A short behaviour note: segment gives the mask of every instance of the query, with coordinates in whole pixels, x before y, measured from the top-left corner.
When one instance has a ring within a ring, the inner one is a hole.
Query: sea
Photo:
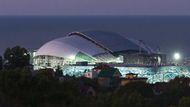
[[[26,48],[30,50],[36,50],[44,44],[49,41],[57,38],[62,37],[73,31],[77,31],[98,30],[116,32],[124,36],[139,40],[143,40],[146,44],[150,45],[154,49],[160,49],[162,53],[166,53],[170,57],[174,51],[180,52],[184,58],[190,58],[190,16],[0,16],[0,54],[3,55],[3,53],[7,47],[11,47],[19,45]]]

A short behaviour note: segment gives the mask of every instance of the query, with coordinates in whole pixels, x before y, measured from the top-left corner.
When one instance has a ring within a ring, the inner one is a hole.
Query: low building
[[[85,70],[83,74],[83,76],[87,78],[94,79],[98,77],[99,72],[92,70]]]
[[[106,64],[100,64],[98,65],[92,69],[91,70],[87,69],[89,70],[86,69],[83,74],[84,77],[92,79],[98,78],[98,75],[102,69],[111,67]]]
[[[119,52],[116,53],[123,56],[123,63],[129,65],[133,64],[144,65],[165,65],[166,63],[166,56],[165,54],[157,53],[147,53],[147,51],[133,50],[128,50]]]
[[[125,75],[125,78],[130,79],[137,78],[138,74],[130,73],[129,73]]]
[[[148,78],[138,77],[138,74],[131,73],[127,73],[129,74],[126,74],[125,78],[121,78],[121,85],[123,86],[129,83],[134,82],[146,82]]]

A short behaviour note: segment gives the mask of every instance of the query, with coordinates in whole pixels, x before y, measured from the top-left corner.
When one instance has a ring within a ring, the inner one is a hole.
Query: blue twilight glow
[[[123,77],[124,76],[128,73],[134,73],[138,74],[138,77],[146,77],[148,78],[147,82],[149,83],[162,82],[167,82],[172,79],[173,79],[177,76],[181,76],[190,77],[190,66],[167,66],[163,67],[159,67],[155,68],[151,67],[115,67],[119,69]],[[63,71],[65,76],[66,74],[71,76],[75,75],[76,76],[81,76],[85,69],[91,69],[94,67],[92,66],[65,66]]]

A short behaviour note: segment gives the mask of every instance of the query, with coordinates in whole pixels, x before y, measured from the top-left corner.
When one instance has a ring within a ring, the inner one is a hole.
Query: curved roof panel
[[[150,53],[154,52],[153,51],[153,49],[152,49],[141,41],[136,40],[128,38],[125,37],[119,34],[114,32],[98,31],[83,31],[85,32],[81,32],[81,33],[90,38],[91,38],[97,42],[104,45],[107,48],[114,52],[126,50],[131,50],[129,49],[134,50],[132,49],[138,50],[139,48],[140,47],[146,51]],[[76,32],[73,32],[73,35],[76,35]],[[72,35],[72,33],[69,34]]]
[[[109,53],[111,56],[113,52],[128,50],[138,50],[139,48],[140,47],[146,51],[150,53],[154,51],[150,48],[150,47],[139,41],[131,39],[126,38],[116,33],[111,32],[97,31],[88,31],[84,32],[71,32],[68,36],[59,38],[48,42],[39,49],[36,54],[37,56],[42,55],[47,55],[61,57],[65,58],[69,58],[77,55],[77,53],[81,52],[85,54],[90,56],[94,56],[103,53]]]
[[[89,41],[79,36],[74,36],[70,37],[64,37],[53,40],[49,42],[48,42],[39,49],[36,54],[37,56],[42,55],[56,56],[59,57],[69,58],[73,56],[76,56],[77,54],[77,53],[81,52],[86,54],[92,56],[96,55],[100,53],[108,53],[107,51],[103,49]]]
[[[37,52],[36,55],[37,56],[43,55],[54,56],[66,58],[70,58],[76,55],[80,50],[70,45],[63,42],[58,41],[54,40],[52,41],[51,41],[42,46]]]
[[[101,53],[106,53],[106,50],[103,49],[91,42],[79,36],[73,36],[69,37],[65,37],[54,40],[57,41],[61,42],[71,45],[71,46],[76,48],[78,49],[82,52],[93,56],[94,55]]]

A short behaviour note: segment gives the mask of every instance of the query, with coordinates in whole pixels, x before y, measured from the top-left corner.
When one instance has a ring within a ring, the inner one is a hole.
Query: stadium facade
[[[157,65],[161,65],[166,63],[166,56],[156,51],[142,41],[129,38],[113,32],[99,31],[87,31],[83,32],[72,32],[65,36],[48,42],[45,44],[35,52],[33,54],[33,64],[35,69],[47,68],[51,68],[55,69],[59,66],[62,67],[65,65],[74,65],[79,64],[91,65],[99,63],[104,63],[121,65],[125,66],[129,65],[133,66],[134,65],[142,65],[146,66]]]

